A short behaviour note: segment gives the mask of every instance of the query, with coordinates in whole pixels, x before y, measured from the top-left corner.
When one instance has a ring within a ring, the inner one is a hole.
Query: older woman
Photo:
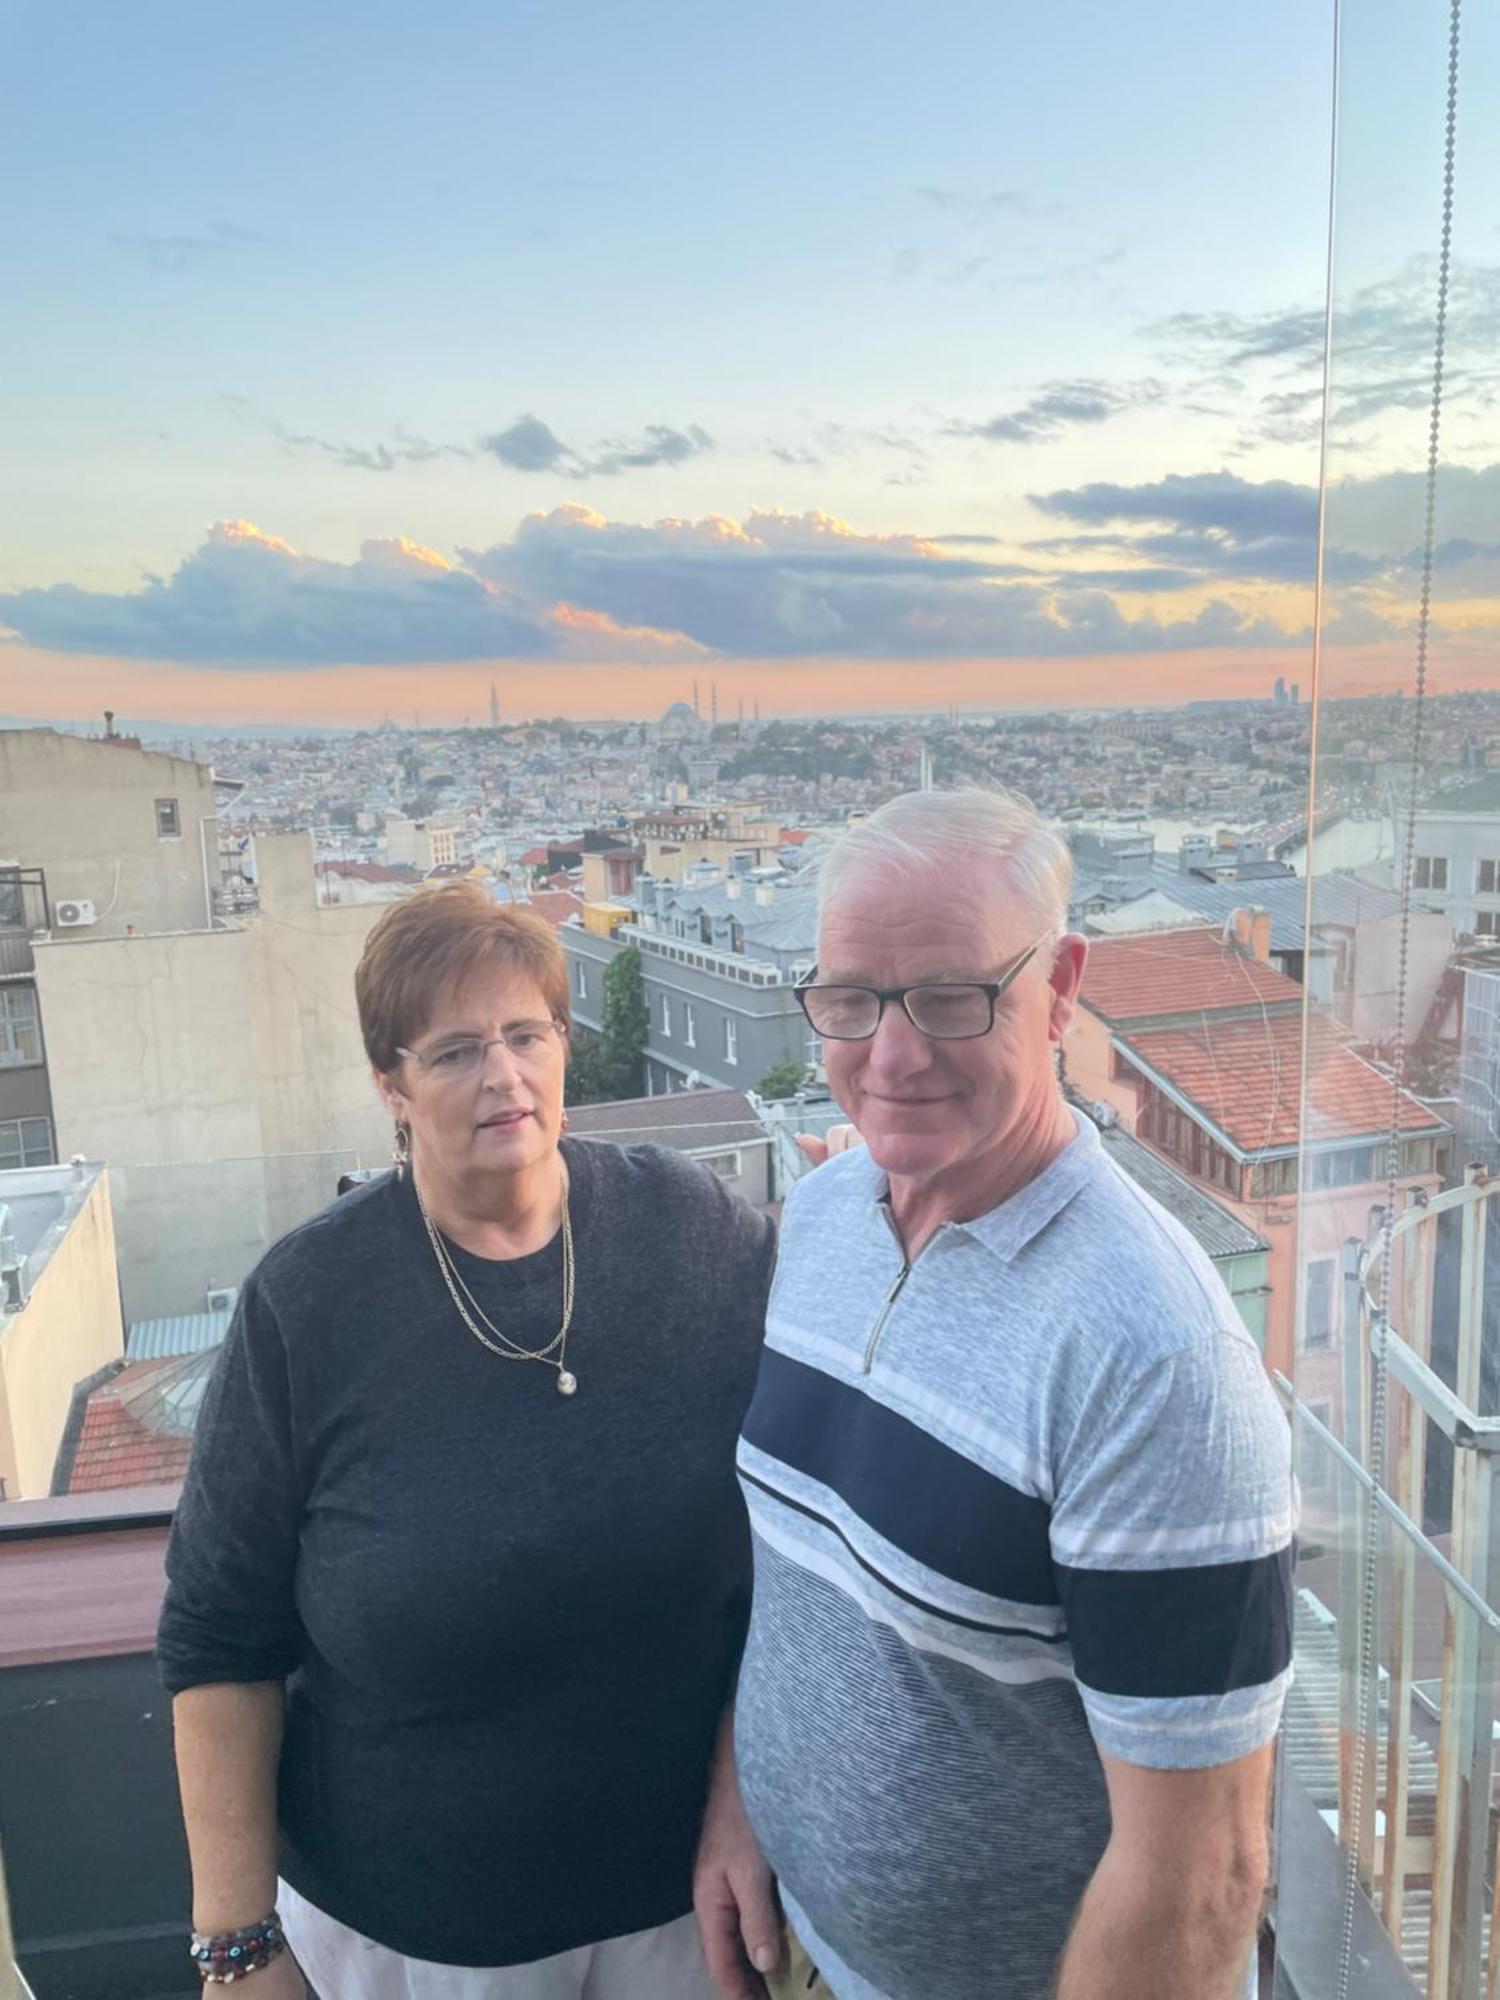
[[[772,1254],[770,1227],[701,1168],[661,1149],[559,1139],[569,1024],[565,957],[543,922],[458,883],[398,903],[373,928],[355,982],[364,1044],[395,1126],[397,1166],[282,1238],[249,1277],[203,1414],[169,1552],[159,1657],[174,1701],[180,1782],[193,1869],[195,1952],[206,1980],[251,1976],[256,2000],[301,2000],[305,1977],[325,2000],[699,2000],[711,1995],[690,1913],[692,1864],[714,1734],[741,1647],[748,1592],[747,1535],[733,1474],[734,1438],[753,1383]]]

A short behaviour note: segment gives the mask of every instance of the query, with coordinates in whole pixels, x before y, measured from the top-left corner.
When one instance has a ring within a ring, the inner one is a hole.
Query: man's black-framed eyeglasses
[[[1045,940],[1038,939],[1002,970],[994,981],[931,981],[893,989],[819,981],[816,968],[795,992],[813,1032],[827,1040],[864,1040],[874,1036],[888,1003],[899,1002],[912,1025],[933,1040],[977,1039],[991,1032],[998,1000],[1036,954]]]

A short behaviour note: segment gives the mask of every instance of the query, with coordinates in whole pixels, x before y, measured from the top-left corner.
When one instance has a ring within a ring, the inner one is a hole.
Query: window
[[[1493,858],[1483,858],[1476,863],[1475,892],[1481,894],[1492,895],[1500,892],[1500,861]]]
[[[1413,880],[1415,888],[1436,891],[1446,891],[1448,886],[1448,860],[1446,856],[1429,856],[1417,855],[1414,860],[1414,873]]]
[[[1500,936],[1500,912],[1486,910],[1476,912],[1474,930],[1476,936]]]
[[[694,1006],[689,1002],[683,1002],[683,1030],[685,1042],[688,1047],[696,1047],[696,1019]]]
[[[1311,1156],[1308,1162],[1308,1188],[1325,1189],[1361,1184],[1378,1179],[1374,1147],[1355,1147]]]
[[[727,1179],[739,1179],[742,1173],[742,1158],[738,1150],[699,1155],[700,1162],[718,1176]]]
[[[1255,1199],[1297,1192],[1297,1161],[1294,1156],[1266,1160],[1255,1168],[1252,1184]]]
[[[0,988],[0,1067],[16,1067],[40,1064],[43,1060],[36,992],[30,987]]]
[[[50,1121],[45,1117],[0,1121],[0,1171],[55,1163],[55,1157]]]
[[[1305,1268],[1303,1345],[1306,1350],[1326,1349],[1331,1347],[1334,1321],[1334,1288],[1337,1270],[1336,1259],[1321,1258],[1309,1261]]]
[[[158,839],[180,838],[180,821],[178,800],[174,798],[158,798],[155,802],[156,825]]]
[[[660,1029],[663,1037],[671,1037],[671,1005],[670,996],[664,992],[660,997]]]
[[[738,1060],[737,1049],[737,1041],[738,1035],[737,1024],[734,1020],[726,1018],[724,1022],[724,1055],[727,1063],[737,1065]]]
[[[576,966],[576,979],[577,997],[581,1000],[588,1000],[588,982],[586,965],[580,960]]]

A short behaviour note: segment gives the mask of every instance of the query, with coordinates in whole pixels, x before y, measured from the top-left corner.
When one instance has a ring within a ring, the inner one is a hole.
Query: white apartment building
[[[1500,773],[1492,773],[1416,815],[1413,848],[1413,900],[1419,905],[1444,912],[1456,932],[1479,936],[1500,936]],[[1395,815],[1397,881],[1405,864],[1406,820],[1399,808]]]

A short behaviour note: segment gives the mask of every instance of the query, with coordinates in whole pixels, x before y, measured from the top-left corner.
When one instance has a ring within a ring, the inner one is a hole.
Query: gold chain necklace
[[[563,1317],[558,1332],[540,1350],[522,1347],[494,1325],[470,1292],[429,1215],[413,1176],[413,1189],[432,1250],[455,1308],[469,1331],[489,1351],[504,1360],[542,1362],[557,1369],[557,1391],[566,1398],[577,1393],[577,1376],[566,1367],[566,1345],[573,1315],[575,1291],[575,1260],[571,1225],[568,1175],[564,1168],[562,1215],[563,1280]]]

